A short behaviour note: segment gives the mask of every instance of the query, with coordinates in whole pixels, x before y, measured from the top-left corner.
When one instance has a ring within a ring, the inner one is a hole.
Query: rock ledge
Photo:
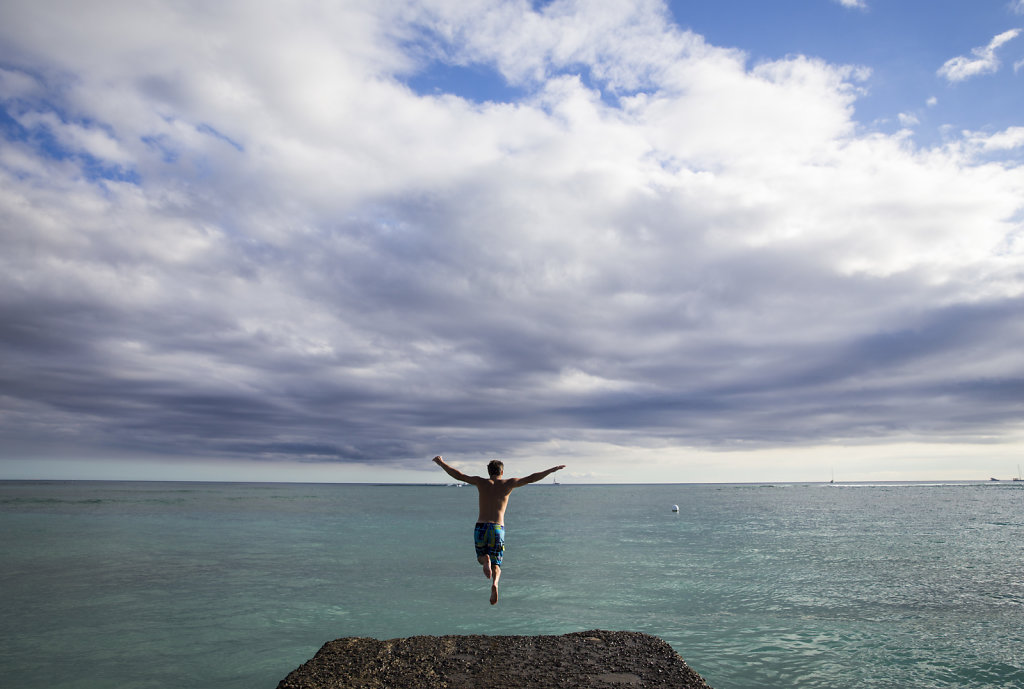
[[[666,642],[651,635],[633,632],[594,630],[557,636],[420,636],[382,641],[376,639],[348,637],[326,643],[313,658],[295,670],[279,683],[277,689],[614,689],[712,689]]]

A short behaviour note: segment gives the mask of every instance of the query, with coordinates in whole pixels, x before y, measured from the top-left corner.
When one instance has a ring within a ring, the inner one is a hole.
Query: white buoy
[[[678,505],[673,505],[672,508],[672,512],[678,512],[679,510],[679,509]]]

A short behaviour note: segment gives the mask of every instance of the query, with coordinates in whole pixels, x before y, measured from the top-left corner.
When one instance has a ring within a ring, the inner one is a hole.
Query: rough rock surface
[[[328,642],[314,656],[279,683],[277,689],[629,689],[711,689],[666,642],[650,635],[632,632],[594,630],[557,636],[420,636],[382,641],[374,639],[349,637]]]

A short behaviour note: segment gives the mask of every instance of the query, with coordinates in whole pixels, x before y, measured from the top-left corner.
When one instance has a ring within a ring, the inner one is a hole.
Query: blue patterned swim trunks
[[[479,522],[475,524],[474,537],[475,548],[477,557],[487,555],[494,565],[501,566],[504,549],[504,529],[503,525],[490,522]]]

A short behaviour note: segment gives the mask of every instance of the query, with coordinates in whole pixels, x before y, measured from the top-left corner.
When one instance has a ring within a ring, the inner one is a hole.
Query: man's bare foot
[[[482,562],[484,576],[488,579],[491,579],[492,575],[492,571],[491,564],[489,557],[485,557],[481,558]]]
[[[498,586],[496,582],[492,584],[491,588],[490,603],[491,605],[495,605],[498,601]]]

